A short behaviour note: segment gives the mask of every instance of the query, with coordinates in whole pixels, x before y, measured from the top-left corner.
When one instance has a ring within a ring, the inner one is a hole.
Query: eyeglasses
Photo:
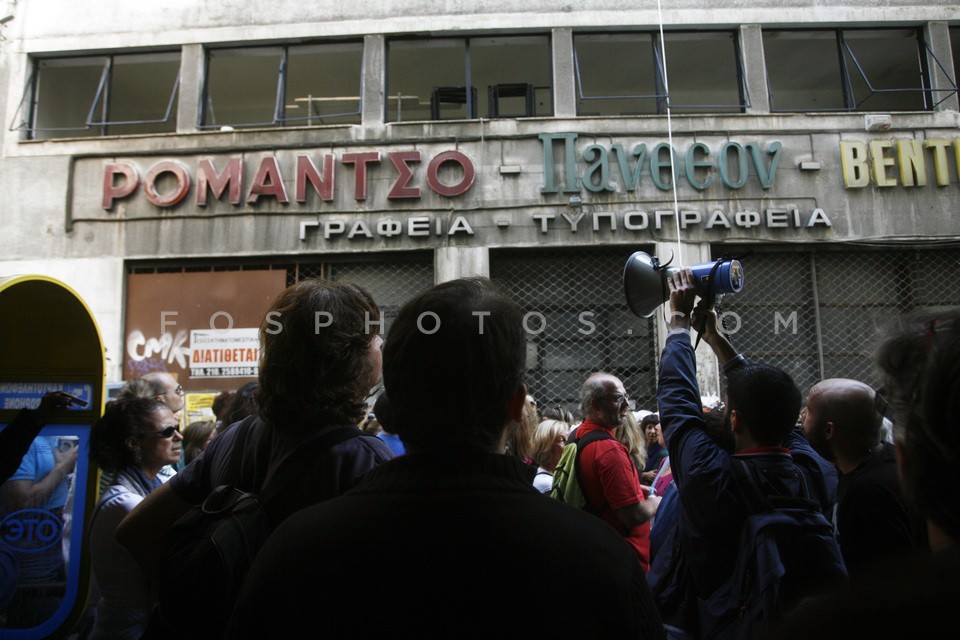
[[[183,396],[184,394],[184,390],[182,386],[183,385],[178,385],[174,391],[175,394],[179,396]]]
[[[619,405],[625,403],[629,404],[630,400],[627,394],[621,394],[617,394],[604,396],[604,397],[616,400]]]
[[[156,436],[163,439],[168,439],[173,437],[174,433],[179,433],[180,431],[179,426],[169,426],[154,432],[144,434],[150,436]]]

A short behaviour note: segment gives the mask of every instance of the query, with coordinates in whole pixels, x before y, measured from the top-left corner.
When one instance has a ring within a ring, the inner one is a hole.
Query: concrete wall
[[[444,31],[570,27],[658,25],[661,17],[665,25],[735,26],[740,24],[799,25],[834,22],[851,23],[956,19],[956,3],[943,0],[920,2],[913,0],[862,0],[843,2],[772,0],[732,0],[721,3],[705,3],[701,0],[674,0],[659,3],[655,0],[599,0],[580,5],[564,0],[486,0],[481,3],[456,0],[437,1],[359,0],[349,3],[290,0],[224,0],[204,4],[191,0],[170,0],[160,3],[128,2],[109,0],[94,3],[66,0],[20,0],[15,11],[17,18],[11,25],[14,38],[28,40],[28,51],[83,49],[99,47],[219,42],[258,39],[410,32],[432,33]]]

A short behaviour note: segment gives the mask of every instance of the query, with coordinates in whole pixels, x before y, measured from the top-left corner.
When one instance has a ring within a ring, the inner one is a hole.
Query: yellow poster
[[[218,393],[187,393],[185,398],[184,421],[184,425],[188,425],[193,422],[202,421],[215,421],[215,417],[212,410],[213,401],[217,397]]]

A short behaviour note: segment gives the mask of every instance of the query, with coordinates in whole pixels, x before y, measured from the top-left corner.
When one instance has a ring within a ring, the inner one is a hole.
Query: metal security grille
[[[878,384],[872,358],[885,322],[905,312],[960,305],[960,247],[930,249],[908,248],[858,249],[826,247],[809,250],[801,249],[755,250],[743,259],[746,284],[740,293],[725,296],[717,309],[733,344],[749,358],[781,367],[791,375],[804,394],[819,380],[835,377],[854,378],[871,385]],[[721,252],[732,255],[743,254],[747,248],[724,246]]]
[[[364,287],[369,291],[379,306],[384,318],[384,324],[381,328],[381,333],[385,334],[404,303],[433,286],[434,282],[434,268],[431,256],[426,261],[406,262],[383,261],[379,262],[345,262],[327,263],[327,277],[332,280],[349,281]]]
[[[490,264],[491,278],[524,310],[528,335],[526,385],[541,407],[557,404],[574,411],[578,409],[580,388],[590,373],[605,370],[621,378],[633,401],[634,409],[652,408],[655,401],[655,340],[652,320],[639,319],[627,309],[623,286],[623,269],[628,257],[636,248],[570,249],[543,251],[525,251],[509,250],[491,251]]]

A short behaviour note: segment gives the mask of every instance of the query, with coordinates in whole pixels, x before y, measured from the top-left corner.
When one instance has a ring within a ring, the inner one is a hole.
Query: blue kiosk
[[[0,639],[63,637],[79,622],[85,607],[91,580],[83,526],[97,498],[97,467],[91,467],[88,460],[90,428],[103,412],[105,385],[105,359],[101,333],[89,308],[73,290],[55,279],[35,274],[0,278],[0,460],[4,468],[0,493]],[[21,410],[38,408],[42,398],[51,391],[61,391],[79,399],[68,408],[49,411],[41,424],[34,413]]]

